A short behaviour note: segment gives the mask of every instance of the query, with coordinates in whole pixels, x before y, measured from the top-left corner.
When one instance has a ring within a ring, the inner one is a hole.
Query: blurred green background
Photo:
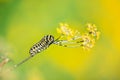
[[[94,48],[89,51],[85,51],[81,48],[77,48],[73,49],[61,47],[60,46],[52,45],[49,48],[38,55],[37,55],[30,60],[25,63],[18,68],[12,73],[4,74],[5,78],[2,79],[7,80],[120,80],[120,35],[119,37],[120,31],[120,1],[118,0],[0,0],[0,50],[3,50],[2,54],[6,53],[14,62],[13,64],[16,64],[25,58],[29,56],[29,50],[32,45],[40,40],[43,36],[47,34],[51,34],[55,36],[56,38],[60,35],[56,33],[56,29],[59,25],[60,22],[65,22],[72,26],[71,27],[80,30],[78,31],[83,31],[80,29],[86,28],[85,26],[88,22],[96,24],[96,25],[101,32],[101,34],[100,38],[96,43]]]

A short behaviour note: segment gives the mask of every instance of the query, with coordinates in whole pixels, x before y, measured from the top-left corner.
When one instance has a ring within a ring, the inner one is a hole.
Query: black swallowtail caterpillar
[[[45,36],[37,43],[30,48],[29,52],[31,56],[33,56],[38,53],[39,53],[44,50],[48,48],[54,41],[54,37],[51,35],[47,35]]]
[[[22,64],[34,56],[38,53],[39,53],[44,50],[48,48],[53,42],[54,44],[54,40],[55,41],[53,36],[51,35],[47,35],[45,36],[37,43],[32,46],[29,51],[30,55],[30,56],[19,63],[14,66],[14,68],[15,68]],[[57,39],[56,38],[56,40],[57,40]]]

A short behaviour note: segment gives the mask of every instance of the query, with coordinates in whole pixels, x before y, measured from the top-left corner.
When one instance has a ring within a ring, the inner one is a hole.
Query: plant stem
[[[21,65],[25,62],[32,58],[34,56],[30,56],[26,58],[17,64],[13,66],[15,67],[13,68],[16,68]]]

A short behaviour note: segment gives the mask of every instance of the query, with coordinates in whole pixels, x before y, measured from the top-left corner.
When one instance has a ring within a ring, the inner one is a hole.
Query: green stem
[[[14,68],[16,68],[27,61],[33,57],[34,56],[30,56],[26,58],[22,61],[15,65],[14,64]]]

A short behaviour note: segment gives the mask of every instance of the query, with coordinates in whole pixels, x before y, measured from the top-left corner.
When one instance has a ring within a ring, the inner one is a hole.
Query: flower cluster
[[[61,34],[63,36],[61,37],[66,37],[68,39],[66,40],[70,40],[69,41],[77,38],[78,36],[76,35],[79,35],[79,32],[76,30],[71,29],[68,24],[66,24],[60,23],[60,28],[57,28],[57,32]]]
[[[61,23],[60,26],[60,28],[57,28],[57,32],[61,34],[63,38],[64,37],[67,39],[65,41],[68,43],[75,41],[74,42],[73,44],[76,44],[81,46],[85,49],[89,49],[93,47],[95,43],[96,40],[99,39],[100,33],[97,29],[97,27],[93,24],[87,24],[87,32],[82,34],[81,36],[80,33],[80,32],[76,30],[71,29],[68,24],[65,24]]]
[[[90,37],[89,34],[84,34],[83,36],[82,34],[81,41],[81,45],[84,49],[88,49],[93,47],[95,43],[95,39]]]
[[[100,33],[97,29],[98,28],[94,25],[96,24],[89,24],[91,23],[87,24],[87,29],[89,33],[90,34],[94,37],[96,37],[96,39],[99,39]]]

